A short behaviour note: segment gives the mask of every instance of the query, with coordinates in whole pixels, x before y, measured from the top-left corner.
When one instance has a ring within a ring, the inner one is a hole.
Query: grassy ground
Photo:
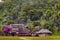
[[[18,37],[6,36],[0,36],[0,40],[60,40],[60,36],[52,36],[40,37]]]

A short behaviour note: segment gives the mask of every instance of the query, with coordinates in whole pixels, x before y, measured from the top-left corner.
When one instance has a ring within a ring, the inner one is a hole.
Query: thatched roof
[[[24,24],[12,24],[10,25],[12,28],[11,32],[12,31],[19,31],[19,33],[29,33],[30,31],[30,30],[26,28]]]
[[[51,33],[49,34],[53,33],[47,29],[42,29],[39,31],[35,33],[43,33],[41,34],[47,33]]]
[[[30,30],[24,27],[23,27],[21,28],[20,29],[20,33],[29,33],[30,31]]]
[[[18,27],[24,27],[24,24],[10,24],[10,26],[15,28]]]

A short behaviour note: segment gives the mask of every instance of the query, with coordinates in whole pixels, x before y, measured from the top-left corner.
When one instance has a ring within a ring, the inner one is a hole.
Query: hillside
[[[40,26],[40,28],[46,28],[50,30],[54,33],[56,33],[60,31],[60,0],[4,0],[3,4],[1,1],[0,6],[0,25],[4,25],[5,23],[5,25],[14,24],[12,23],[17,24],[22,23],[26,25],[28,25],[28,26],[31,30],[36,26]]]

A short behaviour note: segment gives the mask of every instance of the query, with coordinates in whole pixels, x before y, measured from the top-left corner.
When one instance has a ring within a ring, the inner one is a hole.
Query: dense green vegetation
[[[2,28],[1,25],[5,25],[4,24],[8,25],[14,23],[19,23],[17,24],[22,23],[23,23],[28,26],[31,30],[35,27],[33,26],[39,25],[41,29],[42,28],[46,28],[52,31],[52,32],[58,34],[56,33],[60,31],[60,0],[4,0],[3,4],[1,1],[0,5],[0,28]]]

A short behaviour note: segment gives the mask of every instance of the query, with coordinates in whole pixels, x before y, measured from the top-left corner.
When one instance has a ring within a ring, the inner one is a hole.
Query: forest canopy
[[[14,24],[12,23],[17,24],[18,24],[22,23],[26,25],[28,25],[29,28],[33,28],[37,25],[41,28],[46,28],[52,31],[53,32],[59,32],[60,30],[60,0],[2,0],[5,2],[1,3],[3,2],[0,2],[0,25],[5,25]]]

